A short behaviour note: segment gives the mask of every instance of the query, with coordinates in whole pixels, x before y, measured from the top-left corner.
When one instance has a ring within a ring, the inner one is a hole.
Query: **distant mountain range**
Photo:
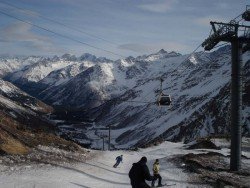
[[[231,57],[230,48],[226,46],[211,53],[198,52],[190,55],[184,55],[174,52],[168,52],[163,49],[154,54],[128,58],[115,61],[104,58],[99,58],[90,54],[84,54],[79,57],[67,54],[60,57],[46,58],[42,57],[0,58],[0,74],[3,79],[12,83],[31,95],[53,106],[77,108],[85,110],[84,116],[89,117],[94,123],[86,128],[62,123],[63,130],[72,139],[82,143],[91,141],[92,147],[99,147],[100,142],[94,139],[99,135],[106,134],[104,128],[109,125],[113,125],[111,142],[113,147],[126,148],[147,143],[159,139],[179,141],[183,140],[188,141],[211,134],[228,134],[230,121],[230,93]],[[250,92],[249,79],[250,53],[246,52],[243,56],[244,67],[243,110],[243,126],[244,134],[249,134],[250,126]],[[160,81],[163,77],[163,92],[172,96],[173,104],[169,107],[160,107],[155,104],[159,95]],[[82,140],[81,134],[85,135]]]

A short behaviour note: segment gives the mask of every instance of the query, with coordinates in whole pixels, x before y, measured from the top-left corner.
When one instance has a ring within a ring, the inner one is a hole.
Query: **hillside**
[[[130,57],[121,60],[113,61],[103,58],[97,58],[88,54],[81,58],[70,55],[49,59],[44,62],[38,62],[12,73],[8,74],[5,78],[29,93],[54,106],[61,107],[63,115],[50,117],[58,122],[59,135],[83,144],[91,144],[91,147],[101,147],[102,141],[97,139],[103,135],[107,135],[106,126],[112,125],[112,147],[121,148],[126,148],[144,145],[158,140],[189,141],[212,134],[217,135],[229,135],[230,84],[231,66],[231,54],[229,45],[210,53],[197,52],[193,54],[184,55],[174,52],[169,52],[162,50],[154,54],[140,56],[136,58]],[[250,55],[247,51],[243,56],[244,67],[243,108],[243,133],[248,136],[250,128],[249,91],[249,73]],[[163,92],[172,96],[173,104],[169,107],[158,107],[155,103],[159,94],[160,78],[164,78],[163,87]],[[72,109],[78,109],[73,112]]]
[[[53,112],[53,108],[47,105],[17,88],[12,84],[6,81],[0,80],[0,153],[3,155],[10,154],[19,155],[23,155],[24,161],[29,154],[33,155],[33,161],[43,152],[36,151],[40,145],[51,147],[58,147],[65,150],[76,151],[81,149],[78,145],[62,139],[55,135],[57,129],[54,124],[44,117],[45,114]],[[38,153],[35,156],[34,153]]]

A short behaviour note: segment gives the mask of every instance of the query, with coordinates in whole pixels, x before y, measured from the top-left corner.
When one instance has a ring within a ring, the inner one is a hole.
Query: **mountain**
[[[13,72],[21,69],[28,65],[30,65],[40,60],[42,58],[37,56],[21,57],[15,57],[5,56],[1,56],[0,59],[0,77],[4,77],[5,76],[9,73],[13,73]]]
[[[35,98],[29,95],[18,88],[11,83],[0,79],[0,110],[5,114],[12,117],[13,118],[20,122],[34,126],[31,122],[34,121],[40,121],[40,115],[50,113],[53,111],[53,108],[49,106]]]
[[[127,90],[130,89],[136,85],[136,79],[140,78],[144,74],[147,69],[145,66],[148,62],[137,63],[124,60],[120,60],[115,62],[106,62],[96,63],[95,65],[81,70],[83,71],[74,77],[72,77],[69,81],[48,89],[40,94],[40,97],[44,100],[57,105],[81,107],[92,107],[97,106],[93,104],[100,105],[103,101],[111,99],[116,96],[118,96]]]
[[[1,161],[2,164],[12,164],[18,162],[22,163],[27,162],[43,160],[62,160],[65,156],[58,156],[58,154],[49,153],[41,151],[41,147],[53,148],[54,151],[59,148],[64,150],[77,152],[82,150],[79,146],[74,143],[65,140],[55,135],[57,129],[54,123],[47,119],[45,115],[53,112],[53,108],[47,105],[17,88],[12,84],[1,79],[0,80],[0,156],[2,156]]]
[[[176,141],[191,141],[199,137],[203,137],[212,134],[228,134],[230,129],[229,127],[230,119],[230,80],[231,76],[230,49],[218,56],[213,54],[196,53],[184,62],[185,57],[169,58],[160,61],[155,61],[152,67],[157,67],[157,75],[151,67],[145,76],[144,74],[145,81],[122,95],[118,99],[93,110],[91,115],[96,114],[95,127],[113,125],[112,135],[120,135],[113,140],[114,145],[125,148],[130,146],[143,144],[161,139]],[[165,94],[171,94],[173,102],[172,107],[159,107],[153,103],[145,104],[141,103],[130,103],[125,101],[148,101],[152,102],[156,101],[160,82],[158,78],[164,78],[163,89]],[[243,115],[244,132],[248,135],[250,126],[249,117],[250,113],[248,100],[249,96],[249,87],[247,84],[244,90],[245,95]],[[249,68],[250,58],[249,53],[244,55],[244,70],[248,71],[244,75],[249,75]],[[88,132],[89,135],[94,136],[96,130],[92,130],[92,135]],[[245,76],[246,81],[249,85],[249,77]],[[173,63],[170,62],[174,59]]]
[[[47,105],[24,92],[10,83],[0,79],[0,153],[13,154],[26,154],[30,151],[30,147],[36,142],[36,145],[46,142],[44,142],[48,136],[47,134],[50,133],[55,132],[55,128],[52,123],[51,123],[42,116],[53,111],[53,108]],[[40,130],[47,130],[46,134],[42,136],[44,140],[39,142],[40,136],[32,131],[37,131]],[[35,136],[36,140],[33,140]]]
[[[161,50],[154,54],[128,58],[115,61],[108,60],[104,58],[97,58],[89,54],[79,58],[70,56],[58,57],[53,60],[49,59],[42,63],[38,62],[10,74],[6,78],[26,91],[53,105],[88,110],[81,113],[85,117],[89,117],[94,123],[86,126],[81,121],[79,125],[72,123],[60,124],[61,133],[78,142],[91,141],[92,147],[100,147],[94,138],[106,133],[103,129],[109,125],[113,125],[111,143],[114,147],[125,148],[143,145],[160,139],[176,141],[191,141],[198,137],[202,137],[212,134],[229,134],[230,96],[231,60],[230,48],[227,46],[210,53],[199,52],[189,55],[182,55],[178,53]],[[245,82],[243,101],[243,126],[244,134],[249,134],[250,126],[249,89],[249,73],[250,55],[248,51],[243,55]],[[160,107],[156,105],[156,101],[159,96],[160,78],[164,78],[163,87],[163,93],[171,95],[173,103],[170,107]],[[85,135],[83,140],[81,135]]]
[[[92,62],[85,62],[87,61],[80,63],[75,63],[68,65],[67,66],[57,70],[51,72],[45,77],[38,82],[41,84],[43,84],[47,86],[52,86],[52,85],[56,86],[68,81],[69,81],[69,79],[74,77],[81,72],[94,65],[93,64]]]
[[[166,58],[171,57],[176,57],[181,55],[182,54],[173,51],[168,53],[168,52],[163,49],[161,49],[161,50],[154,54],[148,55],[145,59],[145,60],[150,61],[155,61],[157,60]]]
[[[92,55],[86,53],[79,57],[69,54],[65,54],[60,57],[56,56],[49,58],[40,58],[33,62],[28,66],[20,66],[4,75],[3,77],[7,80],[13,83],[27,92],[35,96],[43,90],[52,85],[57,85],[62,83],[66,81],[70,78],[75,76],[82,71],[87,68],[98,62],[111,61],[105,58],[98,58]],[[4,60],[7,61],[9,60]],[[16,61],[19,62],[21,61]]]
[[[52,60],[45,58],[41,58],[43,59],[40,59],[31,65],[29,66],[27,66],[11,74],[11,76],[9,76],[9,80],[15,83],[20,83],[33,82],[37,82],[44,78],[45,77],[52,71],[57,70],[61,68],[65,67],[73,63],[74,62],[62,60],[61,59],[57,61],[50,61]]]
[[[24,92],[15,86],[11,83],[0,79],[0,93],[1,97],[11,101],[11,102],[15,103],[21,107],[25,107],[26,108],[32,113],[32,111],[38,112],[42,112],[47,113],[50,111],[51,111],[51,107],[45,104],[33,97]],[[6,105],[7,107],[7,102]]]

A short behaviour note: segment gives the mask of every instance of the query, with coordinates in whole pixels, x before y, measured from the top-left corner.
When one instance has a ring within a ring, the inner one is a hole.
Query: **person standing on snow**
[[[150,186],[144,181],[146,180],[150,181],[154,180],[154,176],[151,176],[148,168],[146,164],[147,163],[147,159],[146,157],[142,157],[136,164],[135,162],[129,172],[129,177],[131,182],[132,188],[150,188]]]
[[[118,156],[116,158],[116,162],[113,166],[115,169],[120,163],[120,161],[121,163],[123,159],[123,155]]]
[[[155,178],[152,182],[151,186],[154,187],[155,182],[158,178],[158,187],[159,187],[163,186],[161,182],[162,180],[162,178],[159,173],[160,167],[159,163],[159,159],[156,159],[153,165],[153,173]]]

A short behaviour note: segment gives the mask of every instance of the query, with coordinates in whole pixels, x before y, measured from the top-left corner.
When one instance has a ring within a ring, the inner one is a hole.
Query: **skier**
[[[118,156],[116,158],[116,162],[113,166],[115,169],[120,163],[120,161],[121,163],[123,159],[123,155]]]
[[[159,173],[160,167],[159,163],[159,159],[156,159],[153,165],[153,173],[155,178],[152,182],[151,186],[154,187],[155,182],[158,178],[158,187],[159,187],[163,186],[161,182],[162,180],[162,178]]]
[[[142,157],[136,164],[135,162],[129,172],[129,177],[131,182],[132,188],[150,188],[150,186],[144,181],[146,180],[150,181],[154,180],[154,176],[151,176],[148,168],[146,164],[147,163],[147,159],[146,157]]]

